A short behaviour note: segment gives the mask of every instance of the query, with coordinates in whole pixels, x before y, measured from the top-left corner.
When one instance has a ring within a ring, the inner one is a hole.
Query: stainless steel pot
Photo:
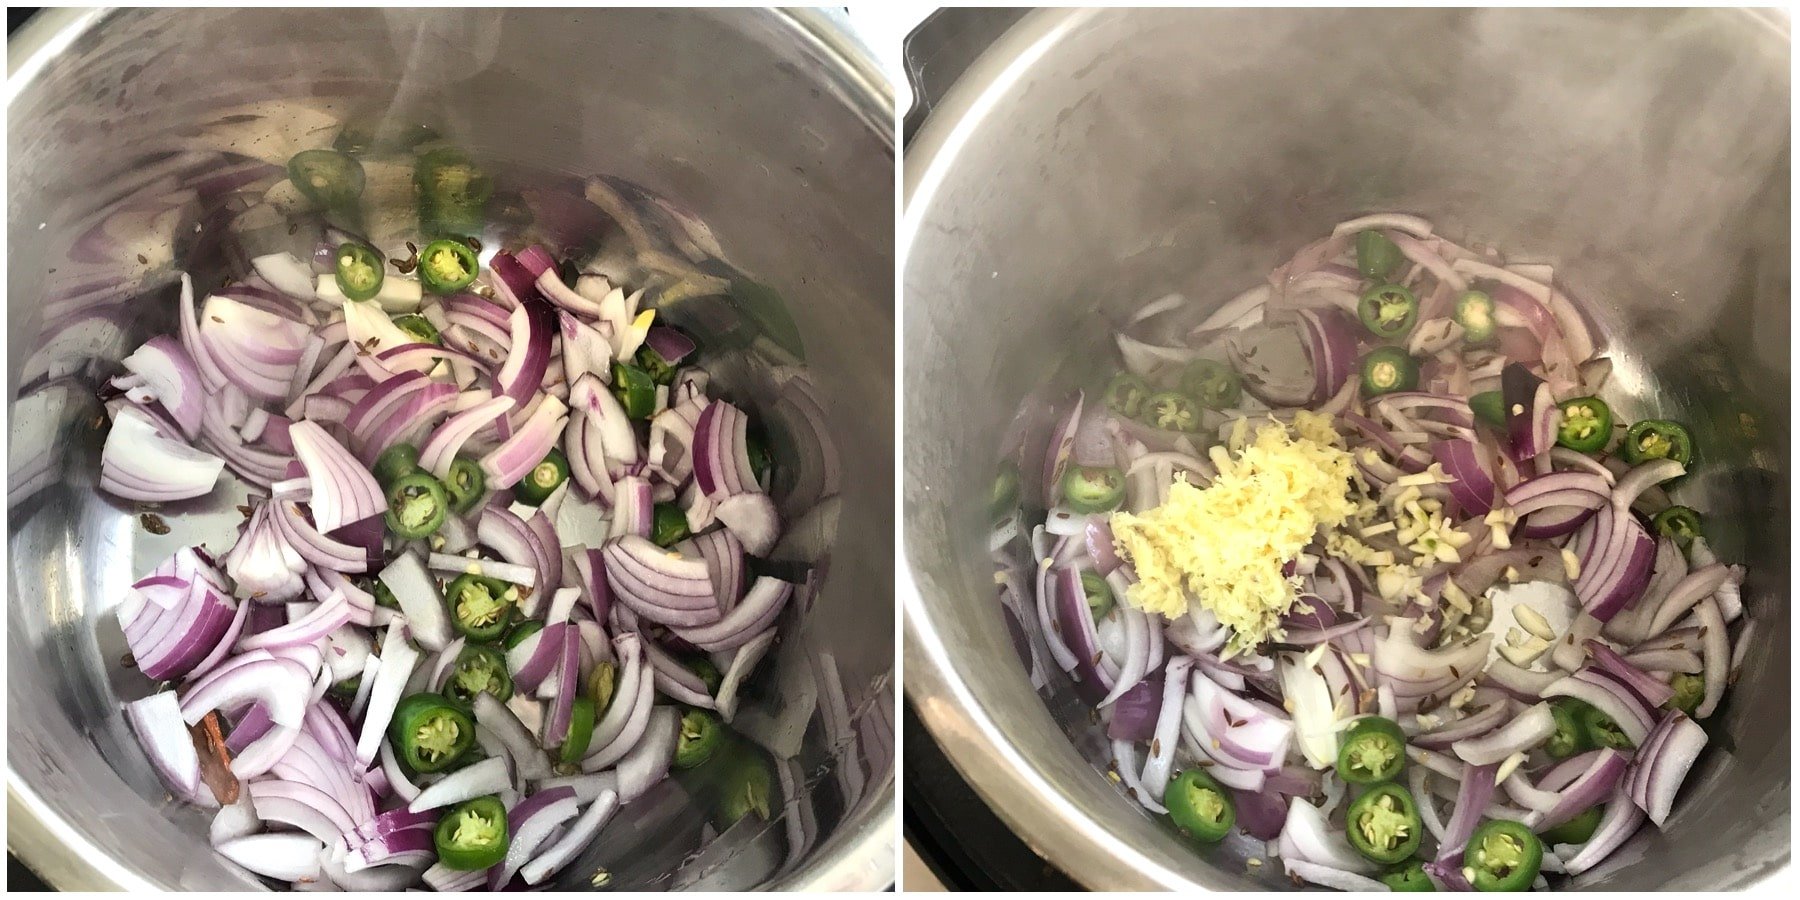
[[[1789,865],[1789,47],[1787,18],[1739,11],[1037,10],[1007,32],[936,105],[906,152],[903,247],[906,312],[904,539],[911,584],[904,584],[907,697],[954,763],[1009,824],[1048,860],[1094,888],[1257,889],[1289,886],[1271,866],[1255,871],[1225,851],[1197,852],[1143,812],[1101,774],[1102,741],[1063,677],[1052,678],[1048,702],[1031,690],[1002,622],[987,551],[986,500],[1004,430],[1028,395],[1070,390],[1115,366],[1108,321],[1172,290],[1215,307],[1340,220],[1367,211],[1416,211],[1447,232],[1556,264],[1558,277],[1599,315],[1617,365],[1614,386],[1629,416],[1657,412],[1695,424],[1709,459],[1686,490],[1717,528],[1724,553],[1748,565],[1751,611],[1761,630],[1704,757],[1663,833],[1647,830],[1575,888],[1625,891],[1744,888]]]
[[[202,290],[242,271],[243,257],[297,239],[282,211],[280,167],[293,152],[343,139],[376,148],[370,164],[371,231],[412,216],[403,167],[379,164],[379,148],[408,144],[431,129],[497,173],[500,184],[486,243],[530,239],[566,244],[599,235],[602,250],[660,289],[664,314],[708,337],[719,377],[769,421],[774,442],[803,436],[803,378],[819,397],[830,456],[796,451],[777,496],[790,526],[783,562],[816,564],[820,590],[792,613],[778,651],[762,668],[740,721],[783,756],[784,803],[775,822],[702,846],[702,819],[673,785],[632,805],[588,855],[563,873],[561,888],[583,888],[603,868],[617,887],[874,889],[892,883],[893,621],[891,617],[893,246],[891,89],[855,38],[820,13],[743,10],[394,11],[344,9],[44,11],[9,43],[9,443],[8,846],[58,888],[244,890],[260,883],[208,851],[205,813],[169,802],[116,711],[151,685],[121,664],[123,641],[111,611],[124,585],[195,533],[225,545],[241,487],[178,510],[168,537],[142,529],[135,509],[94,492],[100,442],[94,388],[144,336],[171,328],[176,272],[190,269]]]

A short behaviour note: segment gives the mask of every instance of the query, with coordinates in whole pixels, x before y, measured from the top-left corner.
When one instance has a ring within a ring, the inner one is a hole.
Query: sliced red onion
[[[653,526],[654,503],[652,499],[652,486],[648,479],[635,476],[626,476],[613,483],[613,508],[608,536],[613,539],[630,535],[649,539]]]
[[[307,520],[295,503],[273,499],[264,505],[274,507],[273,521],[282,540],[309,564],[345,573],[359,573],[368,569],[368,556],[362,547],[335,540],[322,534]]]
[[[704,559],[686,557],[658,546],[643,537],[630,535],[609,540],[602,547],[606,576],[616,598],[639,615],[659,624],[687,627],[709,625],[720,620],[720,612],[713,594],[711,577]]]
[[[1612,492],[1613,502],[1619,510],[1630,509],[1646,491],[1662,483],[1681,476],[1686,472],[1685,467],[1676,460],[1664,458],[1647,461],[1632,468],[1617,480]]]
[[[1548,451],[1554,444],[1561,413],[1548,385],[1523,365],[1515,362],[1507,364],[1502,374],[1502,394],[1512,451],[1517,459],[1530,459]]]
[[[1694,718],[1707,718],[1716,710],[1729,680],[1729,650],[1726,626],[1715,599],[1709,598],[1700,603],[1695,610],[1700,626],[1699,634],[1702,644],[1703,673],[1705,686],[1703,699],[1695,711]]]
[[[1202,671],[1193,677],[1193,695],[1200,714],[1198,723],[1204,730],[1196,735],[1205,754],[1222,765],[1245,770],[1268,770],[1280,766],[1293,735],[1294,727],[1290,721],[1224,689]]]
[[[547,626],[507,651],[508,664],[513,674],[515,687],[522,693],[535,693],[553,673],[562,653],[565,633],[570,627],[566,622]]]
[[[1580,875],[1606,859],[1636,832],[1646,817],[1636,804],[1630,800],[1624,787],[1620,786],[1603,808],[1602,818],[1592,838],[1580,847],[1577,853],[1564,861],[1564,867],[1570,875]]]
[[[719,529],[698,535],[685,542],[693,547],[693,551],[705,561],[713,587],[714,596],[721,613],[728,611],[736,605],[743,594],[745,583],[744,560],[744,546],[729,530]]]
[[[434,571],[461,574],[470,574],[493,578],[511,584],[527,587],[534,587],[538,580],[538,571],[532,564],[517,564],[434,552],[427,559],[427,566]]]
[[[1299,860],[1283,858],[1283,866],[1288,873],[1309,883],[1341,891],[1384,891],[1391,890],[1385,883],[1364,875]]]
[[[1451,819],[1446,828],[1444,837],[1439,843],[1437,862],[1447,865],[1459,865],[1461,853],[1482,818],[1494,791],[1497,765],[1470,765],[1464,770]]]
[[[748,456],[747,443],[748,417],[734,405],[721,400],[715,400],[707,405],[697,420],[694,437],[694,475],[700,491],[715,502],[737,494],[759,490]]]
[[[436,428],[421,449],[420,466],[441,479],[448,477],[450,465],[469,438],[486,426],[507,414],[515,405],[513,398],[501,396],[485,400],[452,415]]]
[[[1468,515],[1483,516],[1491,510],[1494,502],[1495,485],[1484,461],[1481,446],[1472,440],[1438,441],[1432,445],[1432,455],[1443,467],[1445,473],[1455,479],[1448,487],[1452,495]]]
[[[327,534],[385,513],[388,507],[378,484],[367,468],[318,425],[310,421],[298,421],[290,429],[296,455],[313,487],[314,495],[310,505],[313,518],[319,530]]]
[[[1534,747],[1554,734],[1557,726],[1548,704],[1540,703],[1527,709],[1504,726],[1485,735],[1457,740],[1451,746],[1455,755],[1472,765],[1482,766],[1500,763],[1508,757]]]
[[[1630,798],[1659,828],[1664,825],[1672,809],[1677,793],[1708,739],[1704,730],[1680,711],[1670,711],[1650,734],[1632,762],[1625,783]]]
[[[492,892],[502,889],[550,836],[555,827],[575,817],[579,811],[572,788],[551,788],[539,791],[524,799],[508,813],[509,846],[504,860],[488,870],[487,888]]]
[[[744,645],[771,626],[792,595],[793,584],[763,575],[754,581],[740,603],[712,624],[692,628],[671,624],[671,628],[681,637],[703,650],[717,652],[733,649]]]
[[[456,637],[443,598],[430,574],[416,552],[410,551],[401,555],[379,573],[378,579],[389,589],[405,617],[412,640],[429,651],[442,651]]]
[[[1594,661],[1596,666],[1625,684],[1644,703],[1651,707],[1661,707],[1674,697],[1674,689],[1628,662],[1609,646],[1599,640],[1588,640],[1585,648]]]
[[[247,788],[261,820],[289,825],[306,832],[325,843],[355,829],[355,824],[340,804],[328,794],[310,785],[296,781],[252,781]]]
[[[646,335],[644,343],[666,362],[673,366],[679,364],[697,349],[695,341],[676,328],[665,326],[652,326]]]
[[[211,491],[224,467],[224,460],[161,436],[157,427],[148,416],[132,407],[123,407],[114,421],[102,450],[100,489],[126,499],[156,502],[176,500],[205,495]]]
[[[1052,507],[1061,501],[1061,479],[1073,449],[1075,434],[1081,418],[1086,395],[1078,392],[1071,407],[1050,431],[1043,457],[1041,496],[1046,507]]]
[[[617,770],[620,796],[626,804],[643,795],[648,789],[668,775],[679,738],[679,715],[673,707],[659,706],[651,711],[644,737],[618,763]]]
[[[1433,730],[1412,736],[1409,740],[1409,744],[1439,751],[1451,749],[1453,744],[1486,735],[1498,728],[1508,717],[1510,711],[1506,702],[1492,702],[1478,709],[1468,710],[1464,717]],[[1531,696],[1536,697],[1538,693],[1532,692]]]
[[[549,760],[528,729],[511,710],[486,691],[475,696],[474,711],[478,725],[492,732],[504,746],[516,769],[517,777],[528,782],[550,777],[551,769]]]
[[[144,384],[190,440],[197,436],[206,389],[195,361],[176,338],[165,334],[151,339],[121,361],[125,368],[143,380]]]
[[[615,764],[639,741],[648,725],[650,708],[654,694],[654,679],[648,665],[644,661],[639,636],[632,632],[625,632],[614,638],[614,650],[619,663],[618,678],[613,701],[596,725],[588,752],[582,763],[583,771],[597,771]]]
[[[405,638],[403,621],[398,620],[390,624],[384,638],[380,655],[381,662],[368,701],[357,745],[357,761],[366,766],[375,759],[395,710],[421,657]]]
[[[1157,801],[1161,800],[1168,784],[1181,729],[1183,700],[1188,695],[1193,659],[1186,656],[1176,656],[1167,663],[1164,672],[1164,692],[1149,755],[1146,760],[1140,780],[1146,796]]]
[[[520,870],[520,875],[527,884],[540,884],[575,860],[578,855],[589,846],[619,808],[619,794],[613,790],[604,790],[552,845],[525,864]]]
[[[211,799],[210,790],[202,792],[200,763],[188,728],[181,714],[180,704],[174,691],[165,691],[123,705],[124,716],[156,773],[174,796],[192,802],[205,802]]]
[[[746,493],[728,497],[719,502],[715,509],[715,516],[743,545],[745,552],[753,556],[765,556],[774,546],[780,534],[781,522],[772,499],[761,493]]]
[[[551,315],[541,303],[527,302],[513,309],[509,317],[510,342],[506,359],[494,377],[501,396],[509,397],[521,408],[542,388],[551,353],[551,340],[556,329]]]
[[[321,601],[310,613],[283,626],[243,639],[239,644],[239,650],[270,649],[316,643],[350,621],[352,611],[348,600],[341,594],[334,592]]]
[[[444,807],[489,794],[496,794],[513,786],[506,759],[489,758],[462,768],[424,789],[410,802],[406,809],[416,813]]]
[[[301,721],[313,687],[309,677],[298,676],[295,670],[277,660],[264,660],[230,669],[222,669],[196,685],[182,701],[183,717],[191,726],[212,710],[261,703],[275,724],[261,737],[244,748],[232,762],[232,773],[241,779],[250,779],[271,769],[299,736]]]
[[[1702,601],[1711,597],[1725,586],[1730,576],[1729,568],[1715,563],[1692,570],[1672,586],[1656,608],[1649,629],[1650,634],[1661,634],[1670,628],[1676,621]]]
[[[1278,852],[1285,866],[1294,862],[1310,863],[1359,874],[1373,874],[1379,870],[1377,864],[1363,857],[1351,848],[1343,831],[1335,829],[1330,825],[1323,810],[1300,797],[1289,800],[1286,820],[1277,841]]]
[[[1318,310],[1302,309],[1294,312],[1306,330],[1309,354],[1315,379],[1313,404],[1322,404],[1330,400],[1354,376],[1358,363],[1355,332],[1342,313],[1336,310]]]
[[[215,844],[214,848],[224,857],[256,874],[282,881],[308,881],[317,879],[320,874],[320,854],[325,844],[309,834],[290,832],[268,832],[230,839]]]
[[[524,423],[495,449],[480,459],[481,465],[486,474],[490,491],[509,488],[516,484],[554,448],[567,422],[567,407],[555,397],[546,395]]]

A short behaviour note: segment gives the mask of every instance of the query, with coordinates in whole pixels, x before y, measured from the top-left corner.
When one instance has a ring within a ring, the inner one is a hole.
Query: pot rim
[[[54,812],[13,767],[9,756],[7,767],[7,841],[9,849],[51,886],[63,891],[157,891],[163,889],[124,865]],[[886,789],[859,820],[836,832],[816,853],[811,865],[770,882],[766,889],[782,891],[877,891],[893,886],[897,851],[893,783],[890,777]],[[866,46],[840,23],[817,9],[768,9],[775,22],[811,44],[845,87],[858,115],[893,147],[893,86]],[[44,8],[8,38],[7,105],[9,109],[53,59],[114,11],[108,8]]]

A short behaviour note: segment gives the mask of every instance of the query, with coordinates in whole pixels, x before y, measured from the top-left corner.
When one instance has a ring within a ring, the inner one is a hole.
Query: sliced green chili
[[[1373,715],[1360,718],[1345,733],[1340,744],[1336,771],[1345,782],[1355,784],[1372,784],[1391,780],[1399,774],[1405,763],[1405,738],[1398,724],[1390,719]]]
[[[416,471],[396,479],[387,489],[388,510],[386,520],[389,529],[406,540],[424,538],[436,533],[448,515],[450,503],[445,486],[427,472]]]
[[[290,159],[287,167],[289,179],[301,193],[319,207],[330,209],[343,207],[356,201],[364,191],[366,178],[363,168],[353,156],[333,150],[315,149],[300,152]]]
[[[335,253],[335,279],[338,287],[345,297],[355,301],[366,301],[379,293],[385,278],[385,262],[376,251],[362,244],[347,242],[338,247]]]
[[[648,419],[655,410],[656,384],[649,374],[636,366],[614,361],[612,368],[612,392],[617,397],[629,418],[636,419]]]
[[[1542,746],[1552,758],[1563,759],[1574,756],[1591,748],[1586,732],[1581,722],[1580,714],[1583,703],[1566,697],[1552,701],[1550,708],[1555,726],[1555,730]]]
[[[393,318],[394,325],[419,343],[442,345],[441,335],[436,326],[423,316],[416,314],[406,314]]]
[[[1491,820],[1479,826],[1465,848],[1463,862],[1465,869],[1474,870],[1469,882],[1477,891],[1496,892],[1527,891],[1539,873],[1542,859],[1542,842],[1521,823],[1507,820]]]
[[[1597,708],[1584,703],[1578,714],[1578,719],[1591,746],[1625,750],[1633,749],[1634,744],[1612,717]]]
[[[672,503],[658,503],[654,505],[651,540],[661,547],[668,548],[691,536],[686,514],[680,507]]]
[[[459,151],[445,147],[420,156],[414,170],[414,182],[418,190],[421,230],[427,234],[446,234],[468,236],[479,234],[485,222],[486,207],[493,190],[492,180]]]
[[[491,868],[504,860],[510,845],[509,827],[505,807],[497,796],[490,795],[469,800],[453,807],[440,818],[434,830],[434,843],[439,864],[456,871],[477,871]]]
[[[378,483],[384,487],[390,486],[400,478],[419,471],[419,449],[412,444],[400,443],[389,447],[378,456],[372,471]]]
[[[1453,312],[1453,320],[1464,329],[1463,342],[1470,346],[1481,346],[1492,342],[1497,336],[1497,327],[1494,304],[1490,296],[1480,291],[1473,290],[1464,292],[1457,300]]]
[[[503,703],[511,698],[514,688],[505,655],[494,647],[477,644],[466,646],[458,655],[449,674],[445,688],[445,695],[469,708],[480,693],[487,693]]]
[[[391,590],[386,584],[378,579],[374,579],[371,592],[377,605],[393,609],[399,609],[399,605]]]
[[[691,769],[701,765],[711,758],[723,743],[723,724],[715,714],[706,710],[689,708],[681,717],[678,743],[674,758],[674,767],[682,769]]]
[[[486,493],[485,473],[477,462],[459,455],[452,460],[447,476],[443,483],[452,508],[459,514],[467,514],[480,505]]]
[[[1110,585],[1097,572],[1084,570],[1080,577],[1087,605],[1093,619],[1097,622],[1110,613],[1117,603]]]
[[[1379,231],[1370,230],[1357,233],[1355,247],[1358,269],[1364,277],[1375,280],[1382,280],[1388,277],[1404,257],[1394,242]]]
[[[1650,460],[1668,458],[1680,463],[1685,467],[1691,463],[1693,456],[1692,440],[1689,432],[1683,425],[1669,420],[1642,420],[1630,426],[1620,447],[1620,452],[1627,462],[1635,465]]]
[[[1016,464],[1006,460],[999,465],[992,487],[990,506],[990,516],[995,519],[1003,518],[1017,508],[1020,500],[1021,486],[1020,472]]]
[[[591,744],[598,716],[596,705],[591,697],[579,696],[572,702],[569,729],[560,742],[557,760],[566,765],[576,765],[580,763]]]
[[[514,488],[514,496],[519,502],[534,506],[541,504],[570,477],[569,463],[564,453],[559,449],[553,447],[546,456],[523,477]]]
[[[510,650],[516,647],[532,634],[539,632],[545,627],[544,621],[539,619],[526,619],[521,621],[508,632],[503,642],[505,647]]]
[[[1669,683],[1670,687],[1674,689],[1674,696],[1665,704],[1671,708],[1679,710],[1691,716],[1703,700],[1705,693],[1705,677],[1700,673],[1674,673]]]
[[[1436,886],[1425,872],[1421,861],[1415,860],[1391,869],[1381,875],[1380,880],[1394,892],[1436,892]]]
[[[746,456],[750,464],[756,483],[767,490],[770,485],[770,477],[773,466],[773,458],[770,451],[768,439],[764,438],[758,425],[753,420],[747,428],[746,437]]]
[[[1188,365],[1182,375],[1180,384],[1182,392],[1195,399],[1204,407],[1221,410],[1235,407],[1241,398],[1242,388],[1240,375],[1227,363],[1209,359],[1199,359]]]
[[[437,239],[428,243],[418,258],[418,272],[422,285],[426,291],[439,294],[449,294],[462,290],[474,282],[479,270],[479,262],[475,252],[467,243],[459,239]]]
[[[1703,536],[1701,515],[1690,507],[1676,505],[1668,507],[1655,515],[1652,520],[1653,525],[1659,534],[1674,538],[1681,548],[1687,548],[1695,537]]]
[[[1226,836],[1235,823],[1235,805],[1220,785],[1198,766],[1183,770],[1168,786],[1163,799],[1173,823],[1196,842],[1216,843]]]
[[[1419,377],[1419,364],[1402,349],[1397,347],[1381,347],[1373,350],[1364,357],[1361,364],[1362,390],[1365,397],[1416,389]]]
[[[1093,513],[1106,512],[1117,508],[1123,501],[1125,485],[1124,475],[1119,469],[1111,467],[1091,467],[1070,464],[1067,468],[1062,481],[1062,491],[1065,504],[1078,513]]]
[[[706,687],[709,694],[716,695],[722,682],[722,674],[710,659],[704,656],[695,656],[685,661],[684,665],[698,676]]]
[[[635,364],[648,374],[657,385],[673,385],[676,375],[676,366],[665,359],[655,350],[646,344],[639,348],[634,357]]]
[[[594,702],[597,715],[604,715],[609,708],[617,690],[618,669],[613,662],[602,661],[596,664],[588,679],[586,696]]]
[[[1612,416],[1609,406],[1600,398],[1588,396],[1566,400],[1559,404],[1562,414],[1556,440],[1562,446],[1584,453],[1597,453],[1603,451],[1612,438]]]
[[[1506,414],[1502,392],[1496,390],[1477,393],[1469,397],[1469,404],[1477,419],[1497,428],[1506,428]]]
[[[1397,284],[1382,284],[1371,288],[1362,295],[1358,304],[1358,317],[1364,327],[1377,337],[1384,339],[1394,339],[1405,335],[1412,330],[1418,319],[1419,305],[1417,298],[1409,289]]]
[[[1350,805],[1346,821],[1348,839],[1353,849],[1375,862],[1386,864],[1397,864],[1412,856],[1420,846],[1424,829],[1415,800],[1408,789],[1398,784],[1382,783],[1369,788]]]
[[[401,758],[413,771],[424,773],[443,771],[454,765],[475,745],[474,724],[469,714],[445,697],[434,693],[418,693],[405,698],[397,706],[389,725],[389,737]]]
[[[446,590],[446,601],[449,606],[453,626],[471,642],[489,642],[500,638],[505,632],[516,605],[517,588],[498,580],[464,573],[452,580]]]
[[[1141,414],[1145,401],[1151,393],[1150,385],[1142,378],[1130,372],[1119,372],[1113,376],[1107,387],[1105,394],[1105,402],[1108,408],[1119,415],[1135,419]]]
[[[1199,431],[1201,426],[1201,414],[1198,402],[1186,395],[1175,391],[1158,392],[1146,399],[1143,410],[1144,421],[1154,427],[1165,430],[1193,433]]]
[[[1590,840],[1596,831],[1602,816],[1602,806],[1596,805],[1584,811],[1572,819],[1550,829],[1543,831],[1539,836],[1543,845],[1550,846],[1561,844],[1580,845]]]

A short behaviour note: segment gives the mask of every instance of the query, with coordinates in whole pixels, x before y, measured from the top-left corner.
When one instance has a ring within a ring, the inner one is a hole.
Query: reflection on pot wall
[[[180,273],[192,273],[197,301],[224,289],[253,296],[266,287],[249,260],[283,250],[304,259],[350,235],[399,258],[422,228],[414,178],[421,155],[457,152],[492,180],[476,233],[483,255],[536,243],[642,295],[644,305],[693,336],[715,385],[767,433],[783,539],[755,566],[799,585],[773,649],[744,687],[735,726],[769,751],[777,765],[769,822],[745,820],[718,837],[674,782],[664,782],[563,877],[574,888],[604,870],[613,887],[738,888],[798,879],[889,824],[874,817],[892,801],[892,636],[888,605],[891,472],[882,461],[891,450],[891,139],[886,114],[824,44],[777,14],[651,12],[559,15],[477,10],[454,16],[239,11],[200,22],[169,11],[121,11],[82,33],[11,102],[12,195],[9,539],[14,560],[9,707],[15,716],[45,712],[43,728],[12,731],[9,754],[13,774],[118,861],[168,887],[243,885],[245,877],[201,848],[208,814],[170,803],[115,710],[154,686],[119,663],[125,644],[112,612],[130,582],[181,545],[229,546],[251,485],[231,475],[210,497],[161,505],[174,533],[145,530],[139,506],[95,492],[108,406],[132,402],[109,384],[122,358],[151,335],[176,332]],[[296,152],[322,147],[350,152],[361,161],[366,183],[357,203],[325,207],[295,188],[285,167]],[[704,58],[671,58],[671,48],[714,47]],[[776,108],[789,111],[785,128],[768,127]]]

